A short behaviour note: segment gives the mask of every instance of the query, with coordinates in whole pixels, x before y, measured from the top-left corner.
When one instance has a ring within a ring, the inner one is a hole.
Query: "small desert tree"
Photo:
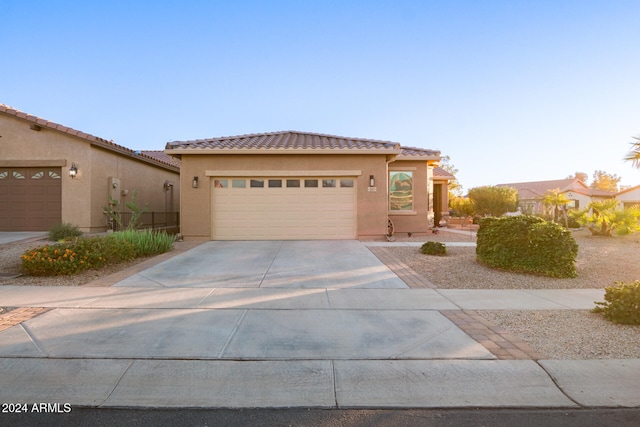
[[[473,204],[474,208],[476,214],[484,216],[494,216],[498,217],[503,215],[508,212],[516,212],[518,205],[518,193],[516,189],[511,187],[493,186],[484,186],[470,189],[468,195]]]
[[[474,208],[472,203],[469,198],[459,197],[454,197],[449,199],[449,205],[450,209],[455,210],[458,214],[458,215],[462,217],[471,216],[474,214]]]

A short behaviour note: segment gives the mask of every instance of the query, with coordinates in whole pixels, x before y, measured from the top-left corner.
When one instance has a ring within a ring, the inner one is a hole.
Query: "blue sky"
[[[0,15],[0,103],[105,138],[133,149],[163,149],[167,141],[289,130],[396,141],[408,146],[436,149],[450,156],[464,190],[481,185],[564,178],[578,170],[591,175],[597,169],[623,177],[622,184],[640,185],[640,171],[622,160],[633,137],[640,135],[640,0],[467,1],[277,1],[144,1],[107,1],[4,1]]]

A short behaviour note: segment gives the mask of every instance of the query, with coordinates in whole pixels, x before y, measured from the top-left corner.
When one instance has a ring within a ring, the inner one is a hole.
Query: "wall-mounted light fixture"
[[[371,187],[375,187],[375,180],[374,175],[370,175],[369,178],[369,186]]]
[[[197,176],[195,176],[193,177],[192,186],[194,188],[198,188],[198,180],[199,180]]]
[[[75,178],[77,174],[78,170],[75,164],[76,163],[72,163],[72,164],[69,170],[69,175],[71,178]]]

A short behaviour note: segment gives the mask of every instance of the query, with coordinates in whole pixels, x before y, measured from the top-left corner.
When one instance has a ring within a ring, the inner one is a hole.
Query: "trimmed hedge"
[[[478,261],[486,266],[511,271],[563,278],[576,276],[575,261],[578,251],[578,246],[570,231],[557,224],[532,216],[523,215],[521,216],[494,218],[484,218],[480,220],[480,225],[477,235],[477,243],[476,252]]]

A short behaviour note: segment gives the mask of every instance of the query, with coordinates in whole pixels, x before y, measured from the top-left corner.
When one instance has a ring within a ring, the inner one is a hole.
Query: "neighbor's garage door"
[[[323,239],[356,239],[356,179],[352,177],[272,178],[214,178],[213,193],[213,216],[212,223],[214,240],[300,240]]]
[[[61,168],[0,168],[0,231],[47,231],[51,226],[61,222]]]

